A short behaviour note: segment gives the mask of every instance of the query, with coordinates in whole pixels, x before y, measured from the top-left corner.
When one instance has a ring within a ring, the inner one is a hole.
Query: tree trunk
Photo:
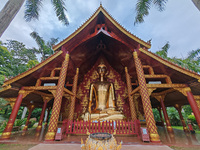
[[[0,13],[0,38],[4,32],[7,28],[13,19],[20,9],[23,4],[25,0],[9,0],[3,8]]]
[[[200,12],[200,0],[192,0],[195,5],[198,9]]]

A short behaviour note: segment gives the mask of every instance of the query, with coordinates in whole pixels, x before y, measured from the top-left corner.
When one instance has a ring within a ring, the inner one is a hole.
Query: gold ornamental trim
[[[150,140],[153,142],[160,142],[160,138],[158,134],[152,133],[150,133]]]
[[[149,51],[146,50],[142,48],[138,49],[143,53],[149,56],[158,61],[164,65],[169,67],[179,72],[187,75],[197,79],[200,81],[200,75],[198,75],[198,74],[185,69],[186,68],[183,68],[172,63],[166,60],[165,60],[162,58],[154,54]]]
[[[54,132],[48,132],[45,137],[45,140],[53,140],[55,136],[56,133]]]
[[[7,85],[9,86],[3,87],[4,88],[0,90],[0,93],[5,91],[11,88],[11,85]]]
[[[63,53],[64,52],[60,51],[56,53],[51,56],[44,61],[40,63],[31,69],[30,69],[27,71],[19,75],[4,82],[3,86],[9,85],[10,84],[28,75],[34,72],[50,62],[57,57]]]
[[[92,22],[92,20],[94,20],[101,11],[105,16],[106,17],[107,17],[109,21],[115,25],[119,30],[130,38],[142,45],[143,45],[149,49],[150,47],[151,49],[151,45],[146,42],[145,42],[132,34],[129,32],[124,28],[116,21],[112,18],[104,8],[100,5],[100,6],[92,16],[81,26],[73,33],[68,37],[64,40],[62,41],[58,44],[53,47],[54,52],[55,51],[60,47],[70,40],[83,30],[88,24]]]
[[[2,135],[2,137],[0,138],[5,139],[10,138],[11,132],[3,132]]]

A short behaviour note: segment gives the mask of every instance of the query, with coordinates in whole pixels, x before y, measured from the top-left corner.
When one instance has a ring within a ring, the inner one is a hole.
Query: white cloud
[[[169,55],[178,57],[183,56],[183,57],[187,56],[188,51],[193,50],[200,48],[200,37],[199,39],[200,31],[200,13],[191,1],[185,0],[168,1],[165,11],[161,12],[152,7],[150,11],[150,15],[145,18],[145,22],[136,26],[133,25],[135,14],[135,8],[136,0],[117,0],[113,1],[109,0],[101,0],[103,5],[110,14],[122,25],[128,30],[143,40],[146,41],[152,38],[152,47],[150,50],[154,52],[158,50],[169,40],[171,47],[169,51]],[[39,21],[34,21],[27,23],[23,20],[24,6],[19,12],[3,35],[0,40],[13,39],[23,42],[29,47],[35,46],[36,45],[35,41],[28,35],[33,31],[37,31],[46,41],[52,37],[58,37],[61,41],[72,33],[93,14],[100,4],[100,0],[66,0],[67,14],[70,22],[69,26],[65,26],[60,23],[55,15],[53,8],[49,0],[43,0],[43,7],[40,12],[40,16]],[[7,0],[3,0],[3,5],[4,5]]]

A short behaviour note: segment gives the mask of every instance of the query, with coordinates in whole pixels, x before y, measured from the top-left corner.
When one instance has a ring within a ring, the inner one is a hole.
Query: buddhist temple
[[[149,51],[152,43],[146,42],[129,32],[123,27],[100,5],[100,6],[90,18],[73,33],[68,37],[53,47],[55,53],[51,56],[34,67],[23,73],[4,82],[3,88],[0,92],[0,97],[4,98],[9,101],[12,106],[12,111],[7,125],[1,137],[3,139],[10,139],[13,124],[20,106],[27,106],[29,113],[24,131],[25,133],[32,112],[34,108],[42,108],[40,119],[36,131],[36,137],[40,134],[42,126],[45,110],[51,111],[50,119],[48,123],[48,130],[45,136],[45,141],[54,141],[58,127],[62,125],[62,131],[65,134],[84,134],[98,132],[106,132],[125,135],[130,134],[139,135],[141,125],[146,127],[149,133],[151,142],[160,142],[160,139],[152,110],[152,108],[157,108],[160,112],[163,111],[165,121],[168,132],[173,132],[167,113],[166,107],[174,107],[178,110],[184,130],[188,130],[181,113],[181,107],[184,105],[190,105],[196,118],[199,128],[200,126],[200,75],[196,73],[181,67],[162,58]]]

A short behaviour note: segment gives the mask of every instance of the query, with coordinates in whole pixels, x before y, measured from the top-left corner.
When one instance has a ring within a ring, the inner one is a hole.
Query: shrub
[[[0,133],[2,133],[6,126],[7,125],[7,121],[4,121],[0,126]]]
[[[29,125],[28,123],[28,128],[34,127],[32,126],[37,122],[34,120],[30,120]]]

